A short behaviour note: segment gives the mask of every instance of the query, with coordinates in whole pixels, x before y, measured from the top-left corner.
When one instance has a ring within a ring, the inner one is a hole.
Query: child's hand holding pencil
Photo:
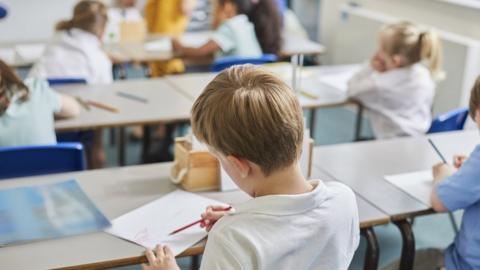
[[[218,220],[232,211],[232,207],[225,208],[224,206],[209,206],[203,214],[201,215],[202,221],[200,224],[201,227],[206,229],[208,233],[209,230],[210,231],[213,226]]]

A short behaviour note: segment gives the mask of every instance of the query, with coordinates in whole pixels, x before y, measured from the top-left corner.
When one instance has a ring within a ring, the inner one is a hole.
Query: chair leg
[[[450,212],[448,213],[453,229],[456,235],[459,231],[458,226],[456,222],[455,218],[452,212]]]

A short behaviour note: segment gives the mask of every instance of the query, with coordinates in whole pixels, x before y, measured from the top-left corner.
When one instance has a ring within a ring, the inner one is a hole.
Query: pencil
[[[437,154],[441,159],[443,163],[447,164],[447,161],[446,160],[439,150],[431,139],[429,138],[428,140],[430,144]]]
[[[119,111],[119,109],[110,105],[95,101],[89,100],[88,99],[87,103],[92,106],[105,110],[115,113],[118,113]]]
[[[128,99],[129,99],[144,103],[148,103],[148,100],[145,98],[128,93],[123,92],[119,91],[118,90],[117,95]]]
[[[86,101],[81,98],[77,96],[75,98],[76,100],[85,110],[90,111],[90,106]]]
[[[182,227],[171,232],[169,235],[173,235],[184,230],[193,226],[202,222],[203,220],[204,219],[200,219],[196,221]],[[221,210],[222,211],[228,211],[232,209],[232,207],[230,206]]]

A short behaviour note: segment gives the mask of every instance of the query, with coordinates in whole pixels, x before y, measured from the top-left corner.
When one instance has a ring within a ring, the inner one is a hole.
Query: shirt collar
[[[271,215],[291,215],[306,212],[317,207],[323,203],[327,198],[326,194],[327,188],[324,183],[318,180],[313,180],[309,182],[314,186],[313,190],[307,193],[294,195],[270,195],[254,198],[244,203],[235,206],[235,212],[231,215],[236,215],[246,213],[253,213]]]

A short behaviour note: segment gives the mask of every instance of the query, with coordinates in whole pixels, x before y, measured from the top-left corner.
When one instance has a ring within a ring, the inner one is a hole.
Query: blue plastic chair
[[[430,129],[427,132],[427,134],[442,132],[461,130],[464,128],[465,123],[468,116],[468,108],[462,108],[454,110],[445,113],[440,115],[433,119]]]
[[[0,19],[1,19],[5,18],[8,14],[8,10],[5,5],[0,4]]]
[[[38,175],[85,170],[86,167],[85,162],[83,146],[79,143],[61,143],[53,145],[19,146],[11,147],[4,147],[0,148],[0,179]]]
[[[83,78],[69,78],[65,77],[67,78],[47,78],[47,80],[50,86],[68,85],[73,84],[85,84],[87,83],[85,79]]]
[[[277,56],[273,54],[263,54],[262,56],[258,57],[243,57],[233,56],[223,57],[218,59],[214,61],[212,68],[212,71],[217,72],[221,71],[234,65],[249,64],[253,64],[257,65],[269,63],[273,63],[273,62],[277,61]]]

